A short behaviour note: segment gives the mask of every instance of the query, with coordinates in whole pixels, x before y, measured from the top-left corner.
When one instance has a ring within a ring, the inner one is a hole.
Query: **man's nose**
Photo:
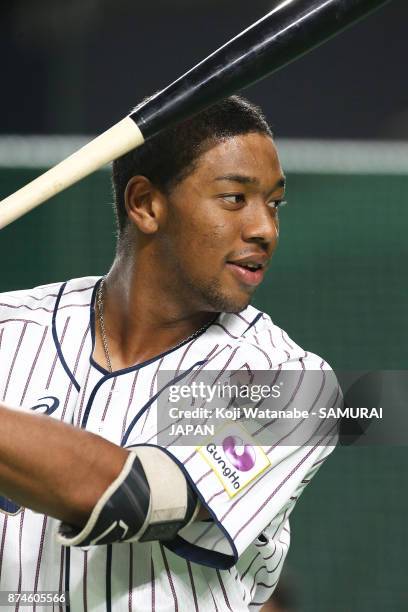
[[[275,212],[263,202],[262,205],[251,207],[250,208],[243,224],[242,236],[245,241],[250,242],[255,242],[274,247],[279,235],[279,227],[277,211]]]

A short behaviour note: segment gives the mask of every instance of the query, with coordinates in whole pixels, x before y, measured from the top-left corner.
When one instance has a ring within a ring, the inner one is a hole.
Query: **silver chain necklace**
[[[102,277],[97,293],[97,301],[98,317],[105,358],[108,367],[108,371],[112,374],[113,370],[112,363],[109,351],[103,312],[104,308],[104,301],[103,303],[104,295],[105,277]],[[210,327],[218,317],[218,312],[217,315],[209,322],[204,325],[199,329],[189,336],[170,348],[168,351],[177,349],[181,345],[194,339]]]
[[[102,341],[105,357],[109,372],[112,373],[113,370],[109,351],[106,333],[104,320],[103,309],[103,295],[105,280],[105,276],[101,280],[97,295],[98,316],[101,333]]]

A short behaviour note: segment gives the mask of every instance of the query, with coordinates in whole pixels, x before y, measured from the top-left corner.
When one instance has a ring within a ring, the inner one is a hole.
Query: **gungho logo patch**
[[[234,497],[260,474],[272,464],[260,445],[256,444],[254,440],[242,425],[235,423],[231,421],[218,430],[205,444],[196,448],[201,457],[205,460],[214,472],[230,497]]]

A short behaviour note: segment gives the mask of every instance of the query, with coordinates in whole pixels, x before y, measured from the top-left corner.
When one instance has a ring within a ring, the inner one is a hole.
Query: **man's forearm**
[[[98,436],[45,416],[14,410],[0,404],[0,493],[18,503],[34,510],[54,517],[77,526],[84,525],[90,513],[101,495],[120,472],[128,455],[127,451]]]

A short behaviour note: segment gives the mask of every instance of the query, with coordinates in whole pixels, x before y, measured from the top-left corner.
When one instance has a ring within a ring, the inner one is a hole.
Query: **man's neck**
[[[106,344],[112,365],[114,371],[142,363],[176,347],[214,320],[216,313],[209,312],[189,311],[180,303],[176,295],[165,295],[161,288],[147,270],[143,270],[121,260],[115,262],[105,280],[103,290],[103,317]],[[107,360],[103,344],[99,308],[95,303],[95,341],[94,360],[107,370]],[[151,282],[147,283],[145,278],[150,278]]]

